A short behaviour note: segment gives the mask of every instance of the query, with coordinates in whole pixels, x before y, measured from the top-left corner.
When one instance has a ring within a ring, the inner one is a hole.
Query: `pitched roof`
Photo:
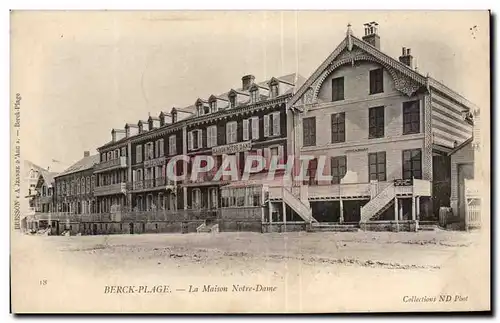
[[[429,76],[430,75],[425,76],[396,59],[382,52],[382,51],[368,43],[352,35],[349,28],[346,36],[337,47],[314,72],[295,93],[295,95],[289,100],[288,105],[292,105],[298,101],[315,81],[320,77],[324,70],[328,68],[341,53],[346,49],[350,52],[355,46],[406,76],[423,86],[439,91],[453,98],[465,106],[475,109],[478,107],[459,94],[443,84]]]
[[[85,157],[80,160],[62,172],[54,177],[58,177],[85,170],[92,168],[95,164],[99,163],[99,154],[95,154],[87,157]]]

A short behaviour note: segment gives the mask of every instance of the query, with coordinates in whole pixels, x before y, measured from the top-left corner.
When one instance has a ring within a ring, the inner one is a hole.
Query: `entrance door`
[[[474,179],[474,171],[473,164],[459,164],[457,168],[458,170],[458,214],[460,219],[464,224],[466,213],[466,207],[465,186],[465,179]]]
[[[129,223],[129,232],[130,234],[134,234],[134,225],[133,223]]]
[[[97,233],[97,225],[95,222],[92,226],[92,235],[96,235]]]

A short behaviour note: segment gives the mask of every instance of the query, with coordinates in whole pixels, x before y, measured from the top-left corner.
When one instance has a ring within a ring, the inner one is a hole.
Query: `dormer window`
[[[218,101],[214,100],[210,102],[210,112],[213,113],[217,111],[217,102]]]
[[[251,103],[255,103],[258,102],[259,93],[258,89],[254,89],[250,92],[251,102]]]
[[[176,123],[177,121],[177,111],[173,109],[171,113],[172,119],[172,123]]]
[[[197,116],[202,116],[204,113],[203,106],[202,104],[198,104],[197,107]]]
[[[270,88],[270,92],[271,98],[276,98],[279,94],[279,86],[276,82],[275,84],[271,84]]]
[[[236,95],[234,94],[230,96],[229,95],[230,104],[230,108],[235,108],[236,106]]]

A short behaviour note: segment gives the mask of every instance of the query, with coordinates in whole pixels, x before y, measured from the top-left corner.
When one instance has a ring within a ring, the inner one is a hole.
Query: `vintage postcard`
[[[490,311],[490,12],[482,11],[13,11],[10,15],[11,59],[11,300],[13,313],[318,313]]]

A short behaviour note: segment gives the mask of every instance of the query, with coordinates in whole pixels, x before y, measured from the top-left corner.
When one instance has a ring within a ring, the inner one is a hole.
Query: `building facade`
[[[317,209],[315,216],[329,222],[370,222],[375,220],[398,221],[433,219],[439,204],[433,206],[433,201],[447,198],[432,193],[439,191],[433,182],[434,178],[439,177],[449,164],[448,151],[472,137],[472,125],[469,112],[476,107],[457,93],[430,77],[421,75],[414,67],[411,50],[404,47],[398,61],[381,52],[381,40],[376,22],[365,25],[365,35],[360,39],[354,36],[349,25],[345,38],[311,76],[288,103],[290,112],[289,122],[299,126],[289,140],[290,149],[297,154],[307,154],[314,158],[308,166],[307,173],[311,178],[308,182],[296,183],[306,187],[301,198]],[[331,175],[331,179],[322,181],[315,176],[319,172]],[[316,157],[327,155],[324,165],[318,165]],[[449,177],[443,180],[449,184]]]
[[[86,150],[83,158],[55,177],[54,211],[59,213],[78,214],[89,214],[97,212],[96,204],[94,196],[95,180],[94,169],[94,165],[99,162],[98,155],[92,155]]]

